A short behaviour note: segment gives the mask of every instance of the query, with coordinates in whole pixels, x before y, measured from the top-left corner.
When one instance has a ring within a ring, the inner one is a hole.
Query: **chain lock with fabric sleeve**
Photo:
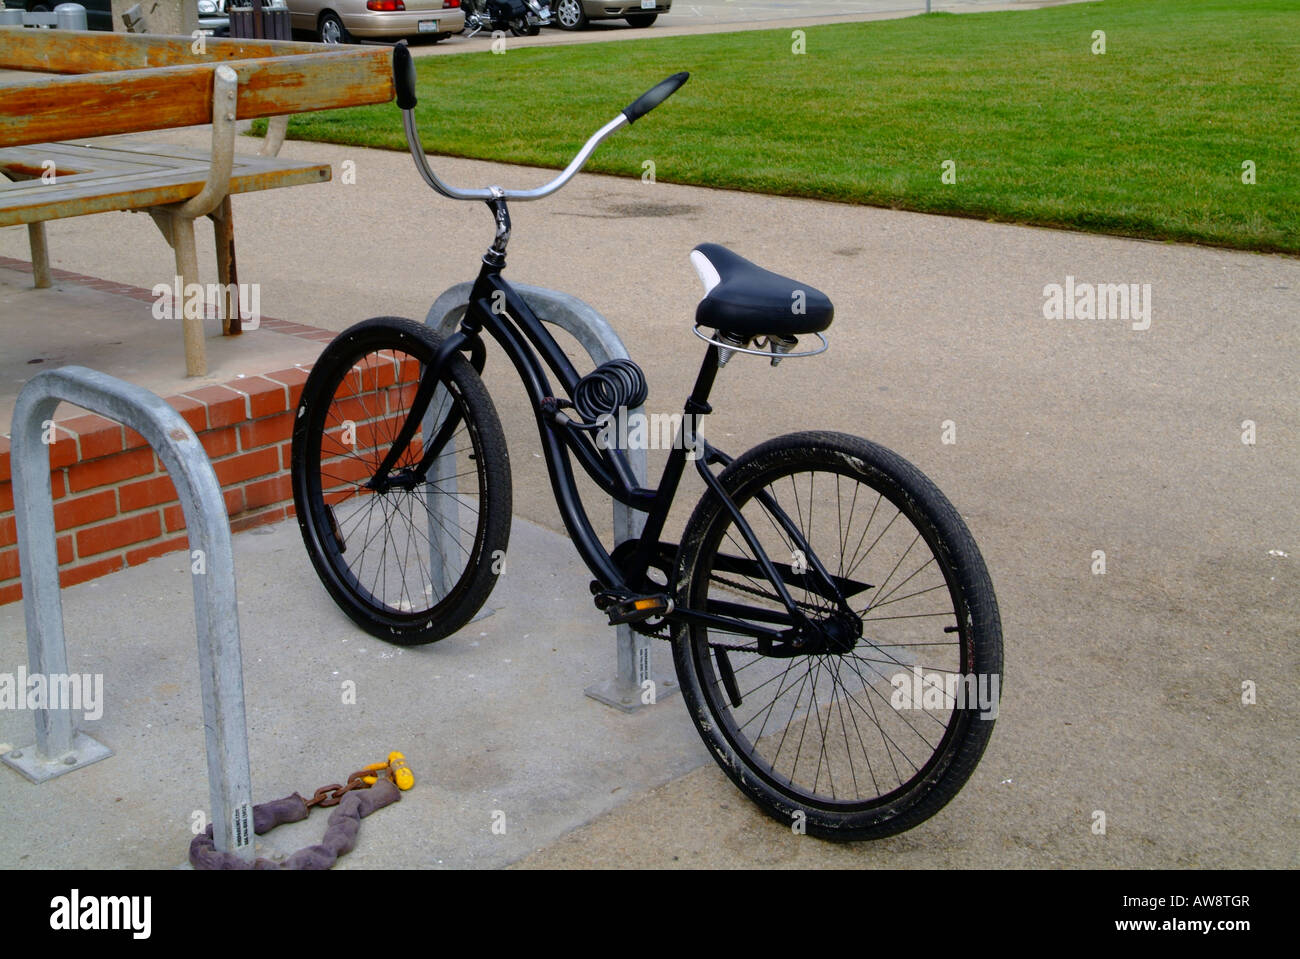
[[[300,850],[281,862],[260,858],[250,862],[232,853],[217,851],[211,825],[191,841],[188,861],[197,870],[322,870],[331,868],[339,857],[355,847],[361,819],[400,799],[400,794],[414,786],[414,777],[401,752],[390,752],[386,762],[371,764],[349,775],[345,785],[331,784],[316,790],[312,799],[306,800],[296,792],[286,798],[253,806],[254,834],[261,835],[280,825],[306,819],[314,807],[338,807],[330,815],[325,833],[320,843]]]

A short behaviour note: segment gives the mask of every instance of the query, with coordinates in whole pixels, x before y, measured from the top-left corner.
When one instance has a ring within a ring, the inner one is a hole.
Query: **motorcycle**
[[[552,23],[549,0],[462,0],[461,6],[465,13],[465,35],[468,39],[484,29],[491,31],[508,31],[515,36],[536,36],[542,27]]]

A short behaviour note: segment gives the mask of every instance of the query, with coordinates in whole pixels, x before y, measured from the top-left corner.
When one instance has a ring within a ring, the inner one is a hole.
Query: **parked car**
[[[219,37],[229,35],[229,17],[227,11],[227,0],[197,0],[198,6],[198,18],[199,28],[205,32]]]
[[[111,4],[110,0],[70,0],[79,3],[86,9],[88,29],[111,31],[113,27]],[[28,12],[51,12],[62,0],[5,0],[3,7],[24,10]]]
[[[668,13],[671,8],[672,0],[552,0],[553,24],[567,30],[580,30],[593,20],[625,19],[631,26],[642,28],[651,26],[660,14]]]
[[[199,28],[206,33],[219,36],[227,35],[229,22],[225,12],[226,0],[197,0]],[[79,3],[87,10],[87,29],[109,31],[114,30],[112,17],[111,0],[69,0]],[[51,12],[62,0],[5,0],[3,6],[14,9],[22,9],[28,12]]]
[[[312,32],[322,43],[349,43],[362,39],[385,39],[394,40],[409,36],[428,36],[441,40],[464,29],[464,13],[459,8],[459,0],[287,0],[293,29]]]

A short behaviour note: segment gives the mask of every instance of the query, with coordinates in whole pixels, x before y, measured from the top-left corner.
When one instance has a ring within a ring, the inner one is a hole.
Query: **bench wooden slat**
[[[298,42],[206,37],[202,55],[193,51],[194,38],[187,36],[141,35],[116,34],[98,31],[0,29],[0,69],[29,70],[65,74],[76,74],[280,56],[311,53],[329,55],[341,52],[322,45]]]
[[[0,149],[0,170],[15,170],[30,177],[38,177],[45,162],[54,161],[56,170],[70,171],[63,174],[56,173],[56,183],[24,181],[20,184],[0,185],[0,190],[11,190],[23,187],[47,190],[77,177],[114,175],[161,174],[185,171],[202,183],[210,167],[210,154],[206,151],[179,145],[111,140],[107,143],[64,143],[36,144]],[[271,171],[300,165],[293,161],[252,154],[235,154],[235,160],[244,172]]]
[[[86,190],[100,188],[119,195],[122,187],[185,184],[193,183],[202,186],[208,170],[197,165],[179,165],[170,169],[161,166],[141,167],[129,172],[117,170],[98,170],[60,177],[53,185],[38,179],[22,179],[12,184],[0,184],[0,209],[12,209],[51,202],[69,193],[85,194]],[[277,176],[285,172],[283,168],[267,168],[251,165],[238,169],[238,175],[246,178],[267,173],[272,178],[266,182],[274,183]],[[12,166],[0,161],[0,171],[12,176]]]
[[[195,162],[192,156],[168,156],[161,154],[142,156],[123,150],[110,150],[99,148],[89,153],[86,146],[62,143],[54,144],[33,144],[0,150],[0,172],[16,174],[18,179],[39,178],[48,171],[47,163],[53,162],[56,181],[61,184],[74,177],[112,173],[156,172],[160,167],[193,167]]]
[[[45,77],[28,84],[6,87],[0,101],[0,144],[7,146],[198,125],[211,122],[214,65],[202,63],[66,77]],[[237,118],[246,119],[386,102],[394,97],[387,47],[247,60],[232,60],[227,63],[239,76]]]
[[[70,155],[80,156],[89,155],[84,151],[91,150],[98,163],[101,156],[107,161],[124,163],[145,162],[184,164],[199,162],[206,168],[212,162],[209,149],[183,145],[139,140],[132,138],[105,138],[97,140],[58,144],[68,149]],[[251,166],[263,165],[272,168],[295,162],[287,159],[257,154],[246,154],[236,152],[236,160]],[[255,146],[261,141],[249,138],[246,143]],[[19,149],[34,149],[37,145],[30,145]]]
[[[47,160],[55,161],[56,169],[86,168],[97,170],[131,172],[140,169],[177,168],[200,168],[207,170],[211,162],[210,151],[181,145],[107,138],[103,141],[90,141],[31,144],[0,149],[0,165],[24,165],[38,167]],[[253,154],[236,154],[236,159],[251,167],[261,166],[276,168],[292,161]]]
[[[197,194],[204,184],[210,163],[206,152],[164,144],[132,144],[128,150],[100,147],[77,147],[80,164],[88,172],[56,180],[53,184],[42,183],[39,179],[9,183],[0,181],[0,227],[110,211],[139,209],[183,201]],[[234,194],[330,180],[330,165],[295,162],[252,155],[236,155],[228,192]],[[25,164],[58,151],[67,154],[67,144],[38,144],[26,147],[0,150],[0,172],[9,164]],[[123,172],[122,153],[139,160],[135,172]]]

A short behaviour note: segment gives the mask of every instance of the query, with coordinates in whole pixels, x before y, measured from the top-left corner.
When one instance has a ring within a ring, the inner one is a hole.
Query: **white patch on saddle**
[[[704,287],[706,295],[721,282],[720,275],[714,266],[700,250],[693,250],[690,254],[691,263],[695,268]]]

